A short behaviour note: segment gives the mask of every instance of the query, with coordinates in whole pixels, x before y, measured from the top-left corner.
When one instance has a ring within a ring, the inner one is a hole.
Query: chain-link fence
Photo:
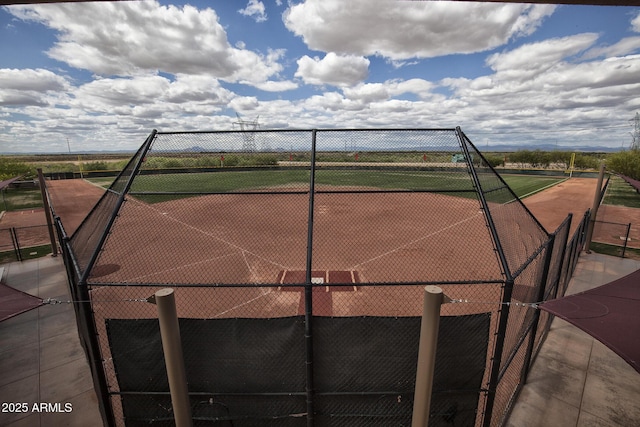
[[[36,225],[32,226],[0,228],[0,263],[18,261],[42,256],[52,252],[51,243],[46,225]]]
[[[627,252],[628,247],[631,242],[631,237],[632,223],[619,223],[596,220],[594,223],[593,237],[591,243],[591,248],[595,247],[598,251],[624,258]],[[638,247],[637,241],[634,246]]]
[[[284,131],[152,133],[72,237],[57,222],[83,343],[89,357],[105,421],[109,425],[172,425],[173,419],[155,307],[145,300],[164,287],[175,288],[193,417],[198,425],[408,425],[411,420],[423,286],[436,284],[456,303],[443,305],[430,425],[500,425],[513,402],[534,352],[546,331],[548,318],[540,324],[536,303],[560,293],[569,274],[565,263],[575,254],[566,244],[570,219],[550,236],[459,129],[381,129],[377,130],[288,130]]]

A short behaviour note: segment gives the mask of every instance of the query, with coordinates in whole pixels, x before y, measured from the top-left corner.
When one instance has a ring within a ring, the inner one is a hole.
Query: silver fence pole
[[[596,191],[594,197],[593,206],[590,212],[590,218],[587,230],[586,238],[586,242],[584,247],[585,253],[590,253],[590,246],[592,239],[593,234],[593,230],[595,225],[598,208],[601,200],[602,192],[602,184],[604,176],[605,167],[605,163],[601,161],[599,172]]]
[[[58,252],[57,247],[57,243],[55,237],[51,208],[49,204],[49,200],[46,193],[46,185],[44,176],[41,168],[38,168],[37,171],[39,183],[47,225],[50,241],[52,249],[52,256],[56,257]]]
[[[429,422],[430,407],[436,358],[436,354],[440,315],[440,308],[445,299],[442,289],[436,286],[425,286],[424,293],[423,315],[422,317],[415,388],[412,421],[412,427],[427,427]]]
[[[627,227],[624,242],[624,244],[621,257],[624,258],[625,256],[626,251],[629,239],[629,237],[631,226],[633,224],[629,223],[628,222]]]
[[[173,409],[176,427],[192,427],[192,422],[191,410],[186,377],[186,373],[182,349],[178,319],[175,301],[174,290],[170,288],[165,288],[156,292],[148,301],[157,305],[162,343],[164,354]]]

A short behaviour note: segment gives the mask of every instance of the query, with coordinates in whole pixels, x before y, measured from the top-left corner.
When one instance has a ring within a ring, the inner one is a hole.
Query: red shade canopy
[[[640,270],[604,285],[581,293],[546,302],[540,305],[540,309],[544,310],[571,323],[589,334],[604,344],[620,356],[640,374]]]
[[[619,175],[619,176],[639,192],[640,192],[640,181],[631,178],[623,175]]]
[[[40,306],[43,304],[41,299],[2,284],[0,284],[0,321],[8,319],[19,314]]]

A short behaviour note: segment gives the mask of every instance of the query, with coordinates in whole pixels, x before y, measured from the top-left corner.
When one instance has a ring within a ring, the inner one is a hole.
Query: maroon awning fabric
[[[28,294],[0,283],[0,321],[3,321],[12,317],[40,306],[43,304],[41,299]]]
[[[20,176],[6,180],[2,181],[0,181],[0,190],[4,189],[4,188],[9,186],[12,183],[22,177]]]
[[[542,303],[540,308],[569,322],[586,332],[604,344],[620,356],[640,374],[640,270],[626,276],[591,290]]]
[[[637,190],[636,191],[640,192],[640,181],[631,178],[623,175],[619,175],[619,177],[626,181],[628,183],[633,187]]]

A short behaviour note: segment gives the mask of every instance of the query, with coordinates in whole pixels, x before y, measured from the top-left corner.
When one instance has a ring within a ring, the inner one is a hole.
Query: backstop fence
[[[431,426],[470,425],[497,426],[504,423],[551,320],[537,309],[537,303],[563,294],[583,242],[585,218],[570,239],[571,216],[551,235],[538,222],[459,128],[452,129],[288,130],[197,132],[152,132],[73,235],[68,236],[60,219],[54,215],[73,297],[81,340],[88,357],[106,426],[172,425],[173,417],[155,307],[146,300],[160,288],[174,287],[183,344],[192,416],[196,425],[273,426],[399,426],[411,423],[423,288],[437,284],[454,303],[443,305],[430,417]],[[157,169],[158,164],[172,164],[171,169]]]

